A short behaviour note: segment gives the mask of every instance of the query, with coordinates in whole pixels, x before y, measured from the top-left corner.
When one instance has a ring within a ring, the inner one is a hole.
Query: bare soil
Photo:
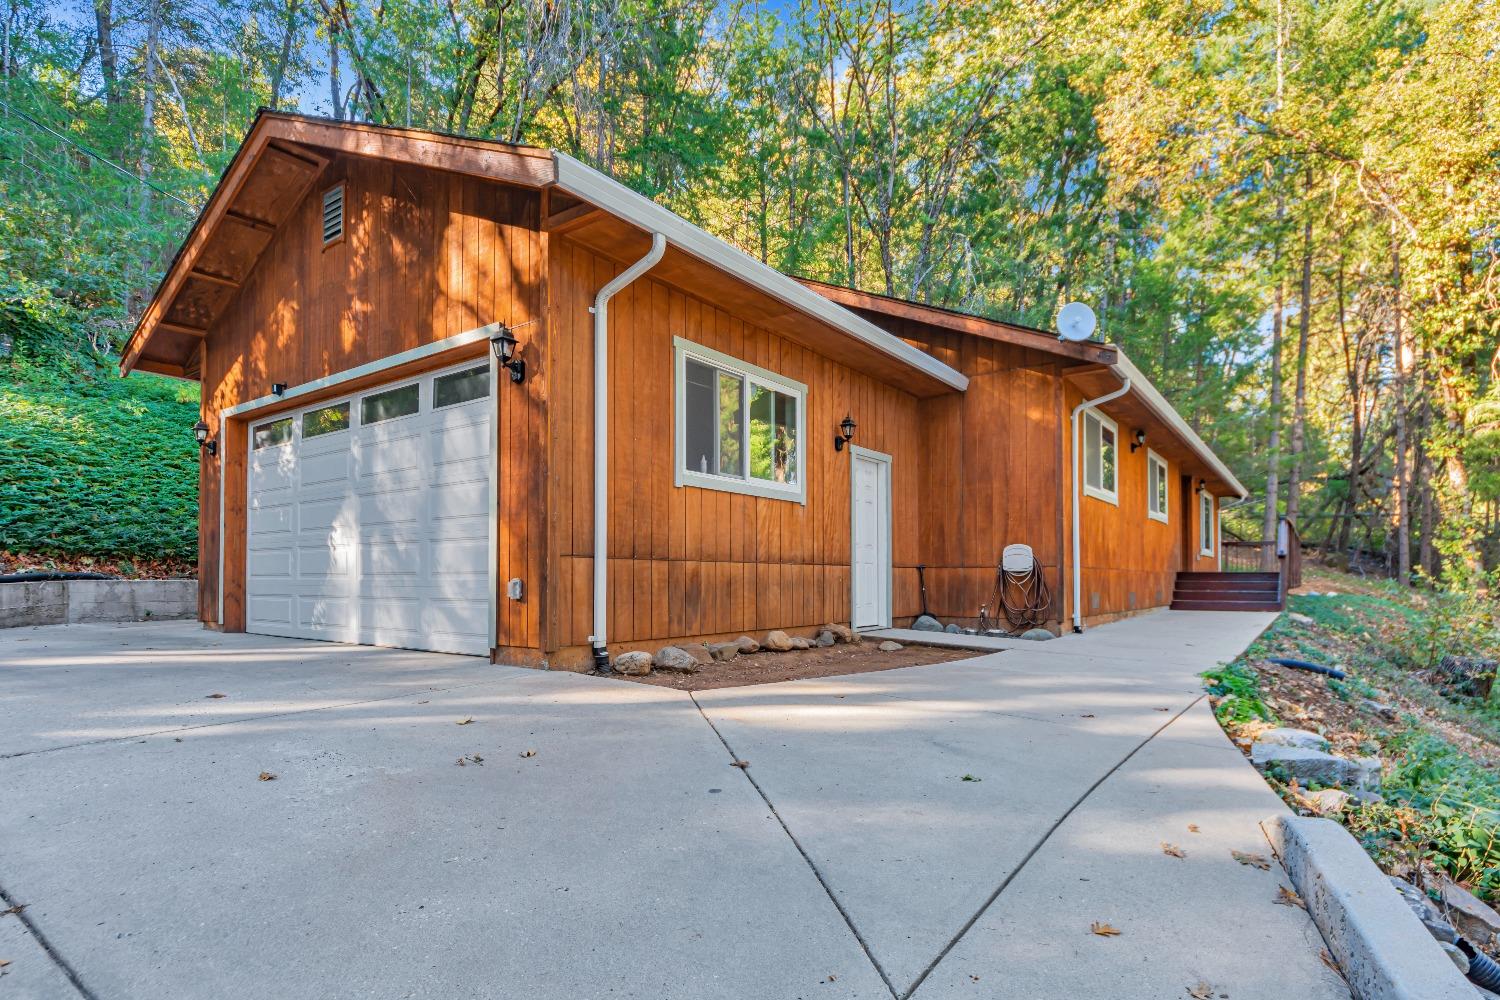
[[[906,645],[898,651],[886,652],[878,650],[878,642],[862,642],[782,652],[763,651],[753,654],[741,654],[731,661],[706,664],[695,674],[656,672],[642,677],[623,677],[619,679],[689,691],[755,685],[800,679],[856,674],[953,661],[983,655],[972,650],[949,649],[919,645]]]

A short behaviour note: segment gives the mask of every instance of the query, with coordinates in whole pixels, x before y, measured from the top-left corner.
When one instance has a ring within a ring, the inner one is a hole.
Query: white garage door
[[[490,469],[491,401],[488,363],[465,365],[252,424],[250,431],[247,561],[247,631],[257,633],[479,655],[489,652]]]

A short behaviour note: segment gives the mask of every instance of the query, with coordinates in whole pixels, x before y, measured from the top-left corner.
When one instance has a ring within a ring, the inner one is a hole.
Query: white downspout
[[[652,245],[647,254],[601,288],[597,294],[592,308],[594,329],[594,501],[593,564],[593,633],[589,637],[596,669],[608,668],[607,638],[608,480],[608,342],[607,307],[611,298],[659,262],[664,254],[667,241],[661,232],[652,235]]]
[[[1073,632],[1082,633],[1081,584],[1081,504],[1082,452],[1080,415],[1084,412],[1123,396],[1131,390],[1131,378],[1127,375],[1122,375],[1116,367],[1111,369],[1122,381],[1121,387],[1114,392],[1082,402],[1072,410],[1071,429],[1073,446],[1072,493],[1072,610]],[[1118,476],[1118,441],[1116,447]]]

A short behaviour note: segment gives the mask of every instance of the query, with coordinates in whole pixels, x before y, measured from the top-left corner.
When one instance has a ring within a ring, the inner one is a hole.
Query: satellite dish
[[[1056,318],[1059,339],[1075,342],[1090,340],[1096,328],[1096,316],[1089,306],[1081,302],[1070,302],[1061,307]]]

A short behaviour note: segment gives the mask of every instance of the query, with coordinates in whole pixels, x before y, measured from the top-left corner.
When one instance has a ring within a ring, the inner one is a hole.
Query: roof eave
[[[1129,378],[1135,395],[1206,463],[1216,476],[1226,484],[1241,499],[1248,497],[1248,491],[1232,472],[1156,388],[1141,370],[1133,364],[1122,349],[1116,346],[1117,359],[1111,367],[1120,378]]]

